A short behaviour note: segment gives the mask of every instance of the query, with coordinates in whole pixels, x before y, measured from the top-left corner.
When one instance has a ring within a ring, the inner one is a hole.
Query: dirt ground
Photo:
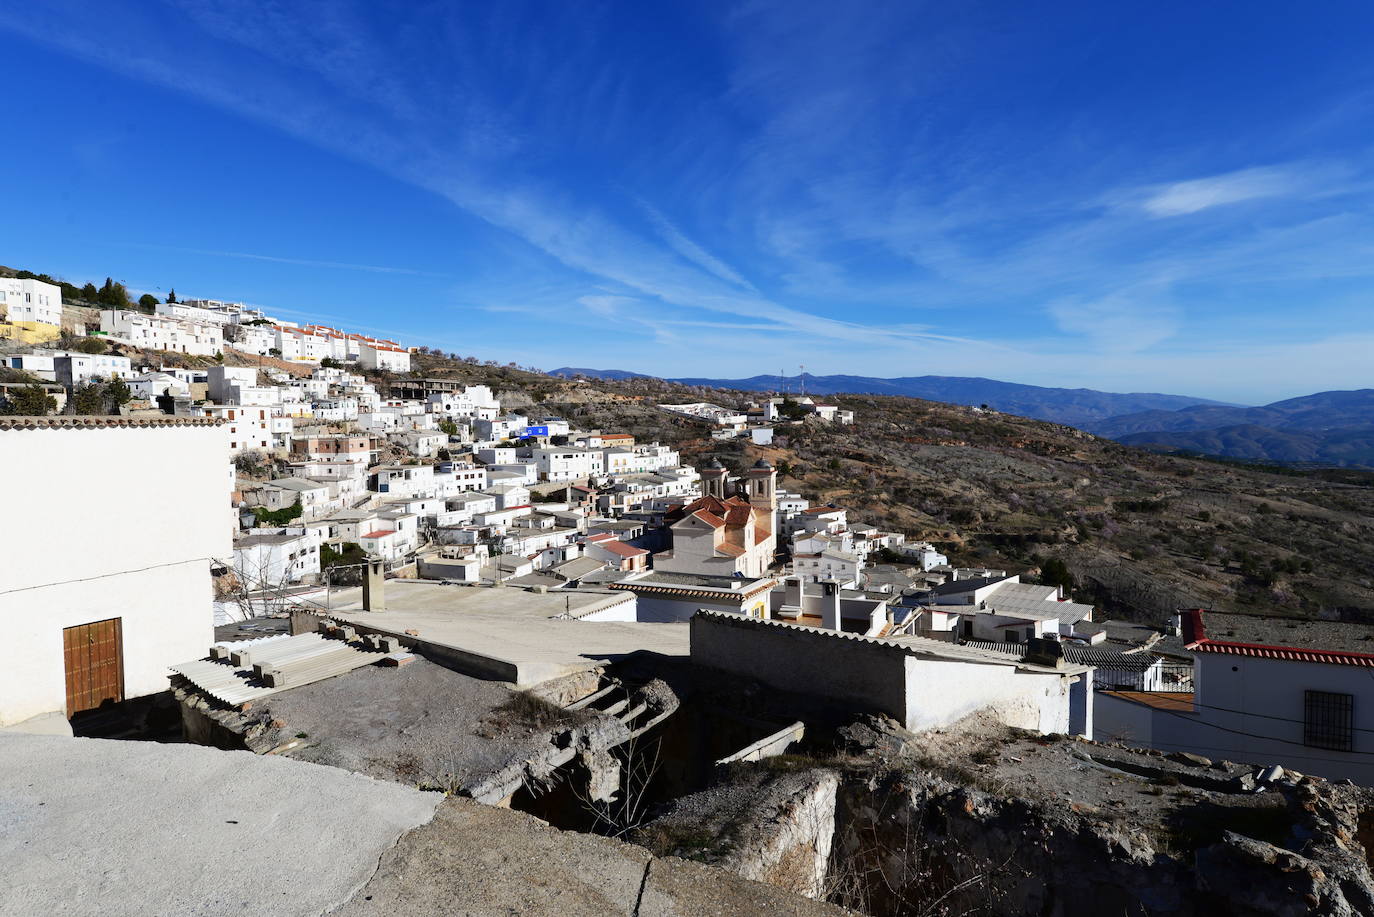
[[[492,771],[519,755],[533,752],[546,744],[545,732],[526,726],[501,708],[515,693],[502,684],[474,679],[419,658],[399,668],[372,666],[272,696],[266,704],[274,718],[285,722],[280,734],[306,740],[307,745],[290,753],[293,758],[340,767],[376,778],[441,789],[461,782],[468,777]]]

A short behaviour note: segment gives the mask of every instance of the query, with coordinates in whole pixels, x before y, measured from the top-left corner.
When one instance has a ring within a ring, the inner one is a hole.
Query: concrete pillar
[[[385,563],[379,559],[369,559],[364,570],[363,589],[363,606],[365,611],[381,612],[386,610],[385,597]]]
[[[802,580],[800,576],[789,576],[784,582],[784,605],[800,609],[802,605],[802,593],[803,591]]]
[[[827,629],[838,631],[842,629],[841,625],[840,602],[840,584],[832,578],[822,583],[822,604],[821,608],[822,626]]]
[[[1093,706],[1094,700],[1093,679],[1094,669],[1087,669],[1077,677],[1070,687],[1069,708],[1069,732],[1073,735],[1078,735],[1092,741],[1094,728]]]

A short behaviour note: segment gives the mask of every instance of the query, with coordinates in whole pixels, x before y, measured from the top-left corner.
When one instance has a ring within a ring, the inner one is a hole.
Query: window
[[[1353,695],[1309,690],[1305,694],[1304,725],[1304,745],[1334,750],[1353,751]]]

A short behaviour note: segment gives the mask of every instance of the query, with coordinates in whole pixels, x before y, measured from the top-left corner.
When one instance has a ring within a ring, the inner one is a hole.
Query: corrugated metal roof
[[[376,662],[388,654],[336,639],[329,639],[315,633],[296,636],[259,641],[226,644],[234,655],[226,660],[203,659],[172,666],[172,670],[183,676],[206,694],[226,704],[237,705],[347,672]],[[253,666],[260,664],[283,672],[285,683],[277,687],[268,686],[254,675]]]
[[[1066,642],[1060,642],[1063,658],[1069,663],[1129,671],[1145,671],[1161,658],[1151,653],[1127,653],[1111,648],[1084,646]],[[995,641],[965,640],[961,645],[977,648],[986,651],[1007,654],[1022,659],[1029,648],[1026,643],[1000,643]]]

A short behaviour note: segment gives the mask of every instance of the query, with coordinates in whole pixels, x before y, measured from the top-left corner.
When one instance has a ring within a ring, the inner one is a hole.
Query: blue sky
[[[501,361],[731,377],[767,372],[975,375],[1045,385],[1180,392],[1254,404],[1324,389],[1368,387],[1374,344],[1374,7],[1366,3],[818,3],[372,2],[0,2],[9,88],[0,263],[96,282],[111,274],[134,289],[249,301],[291,318],[322,320]]]

